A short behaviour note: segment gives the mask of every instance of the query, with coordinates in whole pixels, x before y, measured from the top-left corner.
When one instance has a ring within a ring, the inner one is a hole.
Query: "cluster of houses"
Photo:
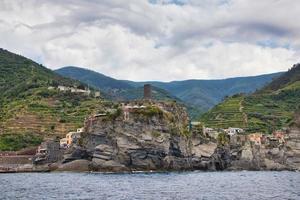
[[[286,131],[278,130],[276,131],[274,131],[271,135],[267,135],[260,133],[253,133],[248,135],[249,139],[249,141],[256,145],[260,145],[259,146],[263,144],[267,146],[274,147],[275,147],[281,144],[284,144],[287,138],[287,136]]]
[[[60,142],[60,147],[65,149],[66,148],[70,147],[70,146],[78,141],[81,137],[81,133],[83,133],[84,129],[85,128],[81,128],[77,129],[77,130],[73,132],[69,132],[67,135],[66,133],[66,137],[61,139]]]
[[[48,90],[52,90],[57,89],[61,92],[69,92],[73,93],[82,94],[88,96],[90,96],[91,92],[91,90],[89,88],[81,89],[73,87],[63,86],[64,85],[59,85],[57,88],[52,86],[48,87]],[[96,97],[100,97],[100,91],[96,91],[94,95]]]
[[[254,133],[246,134],[246,132],[241,128],[236,128],[230,127],[227,129],[220,129],[208,128],[204,127],[203,130],[204,135],[208,136],[212,138],[217,139],[219,133],[226,133],[230,139],[230,142],[234,144],[238,142],[238,141],[243,143],[248,141],[252,144],[257,145],[261,145],[274,146],[274,147],[284,143],[287,138],[286,130],[278,130],[274,131],[271,135],[267,135],[262,133]]]

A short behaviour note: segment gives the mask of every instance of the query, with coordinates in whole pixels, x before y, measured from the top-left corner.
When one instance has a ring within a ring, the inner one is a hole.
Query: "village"
[[[263,145],[271,147],[275,147],[279,145],[283,145],[288,138],[286,129],[274,131],[272,134],[256,133],[247,133],[244,129],[240,128],[229,127],[228,129],[220,129],[203,127],[203,134],[208,137],[216,139],[218,138],[219,134],[225,134],[228,138],[230,142],[230,145],[234,145],[238,144],[243,145],[248,142],[252,145],[259,146]]]
[[[93,126],[93,123],[100,118],[105,118],[114,116],[118,117],[118,120],[122,120],[125,123],[130,122],[134,114],[139,113],[144,113],[151,108],[151,112],[155,112],[156,114],[162,111],[167,111],[172,112],[172,106],[170,107],[167,103],[152,100],[151,85],[148,84],[144,86],[144,95],[142,100],[138,100],[125,102],[120,102],[118,108],[108,108],[105,112],[99,113],[95,113],[86,118],[84,123],[84,127],[78,128],[79,129],[67,133],[64,138],[60,138],[58,141],[54,139],[49,139],[43,142],[37,149],[33,156],[27,156],[28,158],[26,165],[22,165],[20,170],[24,170],[24,166],[29,166],[32,164],[37,165],[41,164],[54,163],[64,159],[64,156],[69,149],[73,149],[79,147],[79,142],[86,127]],[[205,127],[201,122],[188,120],[189,122],[185,128],[192,135],[198,134],[210,141],[217,143],[220,136],[222,135],[226,137],[229,145],[233,147],[238,146],[243,146],[249,144],[252,146],[263,146],[271,148],[276,148],[284,144],[287,137],[287,130],[275,130],[272,134],[256,133],[247,133],[244,129],[236,127],[229,127],[226,129]],[[57,89],[62,92],[69,92],[90,95],[91,91],[88,89],[83,90],[71,87],[59,86],[57,88],[51,87],[49,90]],[[24,158],[17,155],[13,155],[17,159]],[[100,92],[96,92],[95,95],[97,98],[100,94]],[[5,158],[5,155],[1,156]],[[9,157],[13,156],[7,155]]]
[[[287,138],[287,129],[275,130],[272,134],[258,133],[247,133],[243,128],[233,127],[228,127],[227,129],[217,128],[213,128],[205,127],[201,122],[197,121],[189,121],[189,124],[187,128],[189,132],[198,132],[199,134],[199,129],[201,129],[200,133],[204,136],[217,141],[219,134],[225,134],[230,142],[230,145],[234,145],[239,144],[244,145],[248,142],[253,145],[259,146],[264,145],[272,147],[280,145],[284,143]],[[144,95],[143,100],[139,101],[123,102],[120,103],[121,107],[121,112],[123,116],[123,120],[126,121],[130,120],[131,114],[136,112],[140,110],[146,109],[150,105],[154,105],[162,110],[166,109],[164,106],[163,102],[151,101],[152,97],[151,85],[147,84],[144,87]],[[84,131],[84,128],[80,128],[74,131],[68,133],[65,138],[60,139],[60,147],[66,149],[64,148],[69,148],[72,144],[76,144],[79,139]],[[88,117],[86,121],[87,122],[91,123],[95,120],[100,117],[104,117],[112,113],[116,113],[118,109],[110,109],[103,113],[98,113]],[[61,91],[65,91],[64,89]]]

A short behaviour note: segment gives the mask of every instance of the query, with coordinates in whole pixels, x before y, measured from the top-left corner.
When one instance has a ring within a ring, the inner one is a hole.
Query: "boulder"
[[[80,160],[75,160],[71,162],[66,163],[59,165],[57,169],[55,170],[58,171],[76,171],[81,172],[90,171],[91,168],[90,167],[91,162],[87,160],[86,160],[78,159]]]
[[[217,147],[217,144],[215,143],[210,142],[206,144],[196,145],[193,146],[192,151],[193,155],[197,157],[211,157],[215,151]]]
[[[274,161],[275,160],[265,159],[264,162],[266,168],[264,169],[269,170],[277,170],[275,171],[282,170],[286,170],[287,168],[287,167],[281,164]]]

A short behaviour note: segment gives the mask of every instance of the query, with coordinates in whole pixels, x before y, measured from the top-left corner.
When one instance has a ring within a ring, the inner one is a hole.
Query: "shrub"
[[[156,132],[155,130],[151,132],[151,135],[156,138],[161,136],[161,133],[157,131]]]
[[[135,111],[135,113],[144,115],[145,116],[150,117],[157,116],[162,117],[163,115],[163,111],[159,108],[155,106],[149,106],[144,109],[139,109]]]
[[[228,136],[224,133],[219,133],[217,139],[218,145],[223,146],[227,145],[228,143],[229,145],[229,140]]]
[[[41,136],[29,133],[24,133],[22,134],[8,134],[0,135],[0,151],[16,151],[27,147],[39,145],[42,141],[43,140]]]

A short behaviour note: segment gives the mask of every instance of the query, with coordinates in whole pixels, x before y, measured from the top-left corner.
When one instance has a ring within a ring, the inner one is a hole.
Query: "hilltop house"
[[[94,97],[95,95],[95,99],[96,98],[100,97],[100,91],[96,91]]]
[[[56,88],[60,91],[63,92],[70,91],[72,93],[79,93],[89,96],[91,92],[89,89],[86,89],[82,90],[84,89],[80,89],[73,87],[69,87],[61,85],[60,85]],[[54,88],[50,88],[50,87],[47,89],[52,89]],[[99,95],[100,97],[100,92]]]
[[[69,91],[70,89],[71,88],[64,86],[60,85],[57,87],[59,91]]]

